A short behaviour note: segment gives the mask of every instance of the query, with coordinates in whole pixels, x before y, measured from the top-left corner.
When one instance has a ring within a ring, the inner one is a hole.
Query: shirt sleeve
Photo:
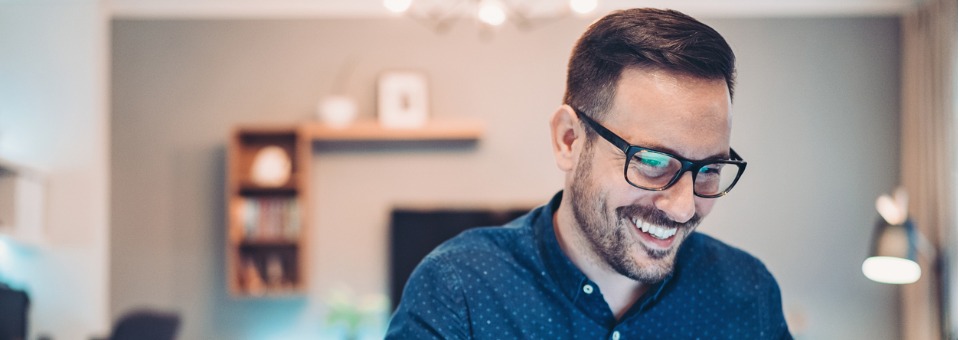
[[[404,289],[402,298],[389,324],[385,338],[390,339],[469,339],[469,323],[462,282],[454,267],[441,256],[431,254],[414,270]]]
[[[794,339],[789,330],[783,313],[781,292],[777,283],[773,276],[767,271],[765,267],[761,267],[766,281],[768,284],[767,294],[764,305],[767,309],[761,313],[768,316],[765,328],[769,329],[769,334],[773,334],[772,339],[785,340],[792,340]]]

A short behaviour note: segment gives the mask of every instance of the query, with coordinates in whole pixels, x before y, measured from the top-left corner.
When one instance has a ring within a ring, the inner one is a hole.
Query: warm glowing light
[[[409,9],[411,5],[413,0],[383,0],[383,4],[386,8],[392,12],[398,13],[402,13]]]
[[[487,24],[494,26],[498,26],[502,24],[506,21],[506,14],[503,8],[499,2],[490,0],[486,0],[479,3],[478,16],[479,20]]]
[[[907,284],[915,282],[920,278],[921,274],[920,266],[915,262],[904,258],[884,256],[876,256],[866,259],[863,263],[862,268],[863,274],[872,280],[883,283],[894,284]]]
[[[571,9],[575,12],[581,14],[586,14],[596,9],[598,3],[597,0],[570,0],[569,4]]]

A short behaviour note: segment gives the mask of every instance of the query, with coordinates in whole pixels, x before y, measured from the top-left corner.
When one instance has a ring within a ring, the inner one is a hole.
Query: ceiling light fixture
[[[598,6],[598,0],[566,0],[562,1],[550,0],[533,1],[515,0],[461,0],[457,1],[445,0],[383,0],[384,7],[394,13],[400,13],[424,23],[437,33],[444,33],[449,30],[456,21],[465,17],[472,17],[480,24],[481,30],[485,32],[510,22],[522,30],[532,29],[537,25],[573,14],[578,15],[586,15],[594,11]]]
[[[412,0],[384,0],[383,2],[384,6],[390,11],[396,13],[402,13],[408,10],[412,3]]]

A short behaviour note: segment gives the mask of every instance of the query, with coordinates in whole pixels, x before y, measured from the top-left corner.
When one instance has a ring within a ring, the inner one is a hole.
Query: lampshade
[[[921,275],[921,270],[917,260],[917,234],[911,219],[905,219],[901,224],[892,224],[881,218],[874,231],[869,257],[863,262],[862,269],[865,276],[877,282],[892,284],[909,284],[917,281]]]

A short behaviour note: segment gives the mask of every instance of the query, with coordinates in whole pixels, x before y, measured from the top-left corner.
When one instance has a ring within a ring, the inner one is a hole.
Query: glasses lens
[[[641,150],[634,155],[627,167],[626,174],[628,180],[635,185],[643,188],[652,189],[660,189],[667,185],[682,167],[681,162],[669,155],[649,150]]]
[[[707,196],[718,195],[730,189],[737,177],[739,170],[738,165],[723,163],[713,163],[704,166],[698,169],[694,186],[694,191],[698,194]]]

